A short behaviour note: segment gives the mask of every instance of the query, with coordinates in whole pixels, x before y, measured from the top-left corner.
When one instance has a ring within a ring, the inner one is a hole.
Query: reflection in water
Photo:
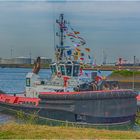
[[[15,122],[16,120],[14,116],[11,116],[6,114],[0,113],[0,124],[1,124],[9,122]]]

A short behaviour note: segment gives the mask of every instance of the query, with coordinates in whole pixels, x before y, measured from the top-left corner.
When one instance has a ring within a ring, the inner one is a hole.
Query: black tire
[[[98,89],[97,84],[95,83],[92,84],[92,89],[93,91],[97,91]]]
[[[111,90],[115,90],[120,89],[119,83],[117,82],[112,82],[111,85]]]
[[[108,82],[104,81],[101,86],[101,90],[110,90],[110,84]]]

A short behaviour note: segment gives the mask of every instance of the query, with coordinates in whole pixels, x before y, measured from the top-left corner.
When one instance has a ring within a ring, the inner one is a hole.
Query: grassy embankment
[[[57,127],[42,125],[24,124],[9,123],[9,124],[0,125],[0,138],[3,139],[63,139],[67,138],[80,139],[86,138],[87,139],[109,139],[140,139],[140,132],[128,131],[117,131],[103,130],[99,130],[92,128],[85,128],[67,127],[65,126]]]
[[[120,70],[122,71],[116,70],[118,71],[113,71],[112,75],[119,75],[127,77],[135,75],[140,75],[140,71],[134,71],[124,70]]]
[[[112,130],[107,130],[91,128],[83,128],[78,126],[73,127],[67,126],[69,125],[57,126],[40,125],[34,124],[37,118],[36,114],[34,114],[30,116],[25,116],[22,112],[18,112],[17,117],[21,119],[21,118],[24,119],[25,123],[26,124],[20,124],[13,122],[5,124],[1,124],[0,127],[0,139],[64,139],[68,138],[77,139],[140,139],[140,131],[138,132],[130,130],[128,131],[119,131],[115,130],[111,131]],[[136,122],[139,126],[140,124],[140,113],[138,113],[137,116]]]
[[[140,82],[140,71],[134,71],[123,70],[119,71],[113,71],[112,74],[107,77],[108,80],[116,80],[122,82],[133,82],[134,79],[136,83],[137,82]]]

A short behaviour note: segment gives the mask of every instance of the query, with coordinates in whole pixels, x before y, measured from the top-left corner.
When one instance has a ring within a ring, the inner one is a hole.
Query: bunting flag
[[[82,54],[78,51],[77,51],[72,55],[74,56],[74,60],[78,60],[78,59],[81,55]]]
[[[64,31],[67,31],[68,30],[67,27],[64,27]]]
[[[79,50],[78,52],[78,56],[77,54],[78,58],[81,56],[81,52]]]
[[[106,80],[106,76],[102,76],[102,80]]]
[[[79,60],[78,59],[78,56],[76,55],[73,56],[75,61]]]
[[[86,43],[84,41],[80,41],[82,45],[85,45]]]
[[[80,52],[81,50],[79,48],[75,48],[76,51]]]
[[[89,76],[89,74],[85,72],[85,74],[88,78]]]
[[[78,54],[77,50],[74,54],[74,55],[78,55]]]
[[[84,49],[88,52],[90,52],[90,48],[86,48]]]
[[[80,47],[82,45],[78,44],[74,44],[75,47]],[[72,42],[74,42],[73,40]]]
[[[80,32],[74,31],[75,34],[80,34]]]
[[[88,58],[91,59],[90,55],[88,55]]]
[[[70,56],[72,53],[71,49],[70,51],[69,49],[67,52],[67,56],[68,54]]]
[[[63,29],[65,30],[63,31],[67,31],[67,28],[64,23],[61,24],[59,23],[60,28]]]
[[[83,69],[81,67],[80,70],[79,76],[83,75]]]
[[[77,38],[74,34],[70,33],[68,34],[67,35],[67,36],[71,36],[75,38]]]
[[[102,74],[100,70],[97,70],[97,75],[100,77],[102,77]]]
[[[100,74],[101,74],[101,71],[100,70],[96,71]]]
[[[89,62],[90,60],[91,62],[92,57],[90,55],[90,50],[91,52],[90,48],[86,47],[86,49],[84,46],[86,43],[85,39],[80,36],[80,32],[75,30],[71,27],[70,23],[66,23],[64,22],[62,23],[58,23],[58,27],[59,26],[62,31],[63,29],[64,35],[64,39],[68,39],[70,40],[66,40],[64,43],[68,41],[68,46],[63,45],[64,49],[64,53],[63,56],[67,58],[70,58],[77,61],[82,62],[80,63],[85,64]],[[57,54],[56,52],[56,58],[58,58],[58,59],[62,56],[61,53],[62,52],[60,47],[60,50],[56,50]],[[59,36],[59,33],[57,33],[57,36]],[[86,53],[87,52],[89,53]]]
[[[96,75],[95,80],[97,83],[102,80],[102,77],[101,76],[97,76]]]
[[[85,58],[81,58],[79,59],[83,61],[84,59]]]
[[[77,47],[82,46],[79,44],[77,44]]]

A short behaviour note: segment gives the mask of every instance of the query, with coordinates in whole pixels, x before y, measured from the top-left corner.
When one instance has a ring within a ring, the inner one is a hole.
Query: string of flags
[[[64,44],[64,50],[66,58],[67,58],[67,57],[72,59],[73,58],[74,60],[82,62],[84,64],[88,62],[89,64],[92,58],[90,54],[91,50],[91,49],[86,47],[85,49],[84,45],[86,45],[86,43],[85,39],[80,36],[80,32],[79,31],[75,31],[70,25],[69,23],[65,24],[67,23],[58,23],[60,29],[63,29],[64,33],[64,37],[69,39],[70,45],[65,46]],[[56,56],[57,57],[60,55]]]
[[[97,83],[101,81],[101,80],[105,80],[106,78],[106,77],[99,69],[97,72],[97,77],[96,75],[95,80]],[[80,68],[80,72],[79,76],[84,75],[89,78],[91,77],[91,73],[84,71],[83,68]]]

